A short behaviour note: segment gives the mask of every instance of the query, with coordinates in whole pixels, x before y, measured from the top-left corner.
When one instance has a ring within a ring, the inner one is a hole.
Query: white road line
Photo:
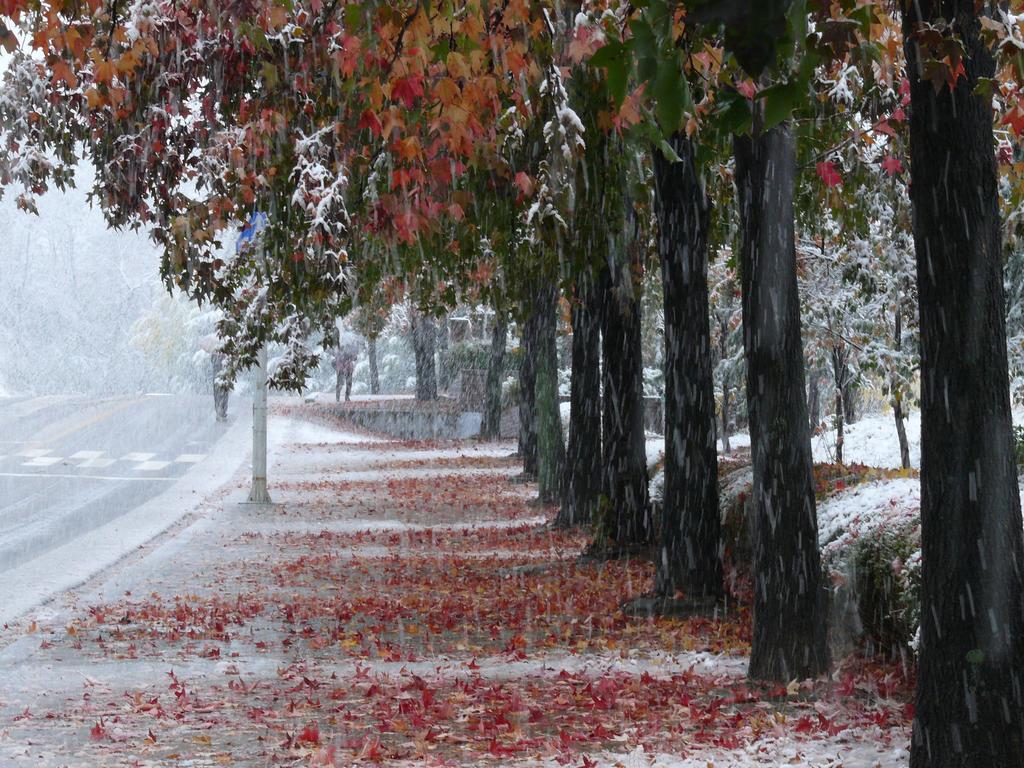
[[[82,450],[72,455],[68,458],[75,460],[89,460],[96,459],[104,454],[106,451],[88,450]]]
[[[28,449],[16,454],[17,456],[29,458],[35,458],[47,455],[53,452],[53,449]]]
[[[174,461],[176,463],[198,463],[205,459],[205,454],[187,454],[180,454]]]
[[[41,456],[30,459],[29,461],[22,463],[22,466],[29,466],[42,467],[51,466],[62,461],[64,457],[54,457]]]
[[[115,481],[174,481],[180,479],[176,477],[130,476],[107,476],[83,474],[51,473],[42,472],[26,473],[0,472],[0,477],[33,478],[45,479],[50,478],[87,479],[92,480]]]
[[[116,459],[93,458],[76,465],[81,468],[107,468],[116,462]]]
[[[146,461],[140,463],[132,469],[135,471],[156,471],[163,470],[172,463],[169,461]]]
[[[157,454],[153,453],[129,453],[122,457],[121,460],[128,461],[144,462],[153,458]]]

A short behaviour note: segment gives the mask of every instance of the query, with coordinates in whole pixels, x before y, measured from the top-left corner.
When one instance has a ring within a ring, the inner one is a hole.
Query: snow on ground
[[[899,444],[894,419],[891,413],[865,415],[856,422],[844,427],[844,462],[848,464],[855,463],[888,468],[899,468],[901,464]],[[834,429],[823,432],[812,439],[812,449],[815,462],[830,463],[835,460],[836,433]],[[920,440],[921,417],[919,411],[913,411],[905,422],[912,467],[920,467]]]
[[[412,400],[416,396],[412,394],[352,394],[349,399],[353,402],[367,402],[393,400]],[[333,390],[325,390],[318,392],[313,392],[306,396],[308,401],[327,402],[334,400],[335,394]]]
[[[745,645],[730,639],[728,622],[692,632],[686,623],[622,622],[616,607],[650,576],[641,564],[607,563],[595,574],[550,549],[581,543],[539,526],[546,519],[514,496],[534,489],[472,474],[479,465],[508,455],[509,444],[456,443],[435,448],[384,444],[283,418],[271,420],[271,493],[284,504],[269,509],[242,505],[249,479],[244,465],[194,519],[81,588],[0,653],[0,676],[12,684],[0,709],[0,757],[43,765],[99,765],[132,756],[143,766],[171,759],[192,764],[316,763],[317,755],[337,753],[336,765],[389,757],[425,726],[434,726],[438,752],[466,765],[555,766],[554,754],[591,765],[637,768],[750,768],[782,763],[817,768],[896,766],[906,761],[907,728],[901,719],[885,731],[868,731],[856,708],[843,713],[845,731],[825,733],[818,707],[845,707],[822,688],[821,699],[724,703],[723,693],[745,685]],[[387,484],[412,462],[448,463],[450,482],[417,479],[399,496]],[[389,548],[387,556],[361,551],[358,568],[344,555],[365,544]],[[345,497],[337,486],[353,476],[365,484]],[[507,710],[518,725],[508,732],[494,722]],[[391,455],[392,465],[368,466],[368,454]],[[422,613],[390,615],[402,604],[423,606]],[[249,435],[244,429],[236,441],[243,465]],[[875,701],[885,711],[900,712],[900,702]],[[356,533],[402,533],[363,540]],[[194,640],[175,631],[184,619]],[[517,744],[526,735],[536,741],[527,751]],[[648,702],[636,712],[633,704],[653,691]],[[442,610],[453,627],[436,624]],[[320,724],[305,744],[300,736]],[[329,711],[347,711],[344,723]],[[328,455],[335,468],[322,474]],[[355,614],[340,622],[338,611]],[[224,616],[227,630],[212,620]]]
[[[0,585],[0,625],[11,622],[53,596],[81,584],[100,571],[111,566],[127,554],[158,536],[193,511],[198,510],[208,498],[216,494],[241,466],[251,445],[251,422],[240,417],[216,444],[208,459],[189,470],[163,493],[133,510],[75,539],[67,544],[5,572]]]
[[[821,737],[806,741],[796,741],[788,736],[774,737],[768,736],[744,748],[726,749],[697,749],[687,757],[647,752],[641,747],[626,753],[603,752],[598,759],[587,764],[591,768],[762,768],[784,766],[799,768],[886,768],[906,765],[909,761],[909,738],[897,744],[889,743],[889,739],[878,739],[878,729],[859,729],[855,732],[845,731],[835,736]],[[542,762],[527,762],[514,764],[522,768],[555,768],[557,761],[550,760]]]
[[[286,439],[290,442],[295,443],[340,445],[353,445],[367,442],[367,435],[337,430],[309,421],[293,422],[271,416],[268,420],[268,443],[276,445],[282,444]],[[377,438],[381,442],[389,442],[383,438]]]
[[[895,530],[917,523],[920,512],[920,481],[916,478],[901,477],[858,485],[847,489],[818,504],[819,540],[825,554],[847,548],[858,538],[873,530],[884,528]]]
[[[648,432],[646,439],[646,452],[648,467],[652,466],[663,458],[665,450],[665,437]],[[730,452],[726,453],[723,449],[721,440],[717,441],[716,447],[720,457],[728,456],[737,451],[748,449],[750,445],[750,439],[748,433],[738,433],[730,436]]]

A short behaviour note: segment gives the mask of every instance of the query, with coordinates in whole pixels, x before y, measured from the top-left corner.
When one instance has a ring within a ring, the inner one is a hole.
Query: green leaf
[[[806,95],[806,90],[798,80],[774,85],[762,91],[758,97],[764,99],[764,130],[768,130],[789,118],[795,109],[801,105]]]
[[[670,42],[671,32],[672,14],[665,0],[650,0],[648,7],[644,14],[645,18],[659,37]]]
[[[645,20],[638,19],[631,22],[630,26],[633,37],[637,60],[638,76],[641,82],[648,82],[654,79],[657,73],[657,41],[653,31],[650,26]]]
[[[621,57],[608,66],[606,70],[607,84],[610,97],[615,106],[619,108],[624,100],[627,92],[630,71],[629,60],[625,57]]]
[[[274,65],[266,61],[261,68],[261,76],[265,85],[268,89],[272,89],[278,82],[278,70]]]
[[[666,160],[667,160],[671,163],[681,162],[681,159],[668,141],[663,138],[657,142],[657,146]]]
[[[850,12],[847,17],[859,23],[861,34],[866,37],[870,37],[870,27],[874,20],[874,8],[870,5],[865,5]]]
[[[998,83],[994,78],[981,77],[977,78],[977,83],[973,92],[975,95],[990,96],[998,89]]]
[[[737,93],[726,97],[719,97],[719,103],[724,105],[718,114],[717,125],[720,130],[729,134],[739,134],[746,133],[752,125],[752,115],[748,100]]]
[[[623,58],[626,52],[626,47],[623,43],[616,41],[612,41],[607,43],[596,51],[589,60],[590,66],[605,68],[611,65],[616,59]]]
[[[666,135],[673,133],[681,126],[683,115],[688,105],[692,110],[692,102],[690,98],[688,84],[680,68],[677,57],[672,56],[658,60],[657,71],[652,92],[656,102],[655,110],[659,126]]]
[[[344,14],[344,23],[347,30],[351,30],[357,27],[363,19],[362,12],[362,6],[359,4],[353,4],[345,7]]]

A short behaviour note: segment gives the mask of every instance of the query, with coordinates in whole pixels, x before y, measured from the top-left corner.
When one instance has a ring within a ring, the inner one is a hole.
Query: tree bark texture
[[[556,527],[566,528],[589,523],[594,518],[601,494],[602,456],[601,438],[600,351],[600,296],[592,273],[588,272],[577,280],[571,315],[573,329],[570,395],[570,422],[564,481],[563,502],[556,521]]]
[[[999,204],[990,96],[975,94],[979,79],[995,77],[994,61],[980,39],[980,24],[973,0],[904,2],[904,27],[911,91],[910,135],[913,219],[920,318],[922,446],[921,472],[922,598],[916,711],[911,752],[911,768],[1020,765],[1024,759],[1024,612],[1022,580],[1024,545],[1016,465],[1013,452],[1006,341]],[[919,73],[929,52],[912,39],[916,23],[949,19],[965,47],[964,76],[937,89]]]
[[[744,344],[747,364],[747,396],[753,465],[754,543],[754,586],[753,635],[749,675],[754,679],[784,682],[827,673],[830,663],[827,639],[827,596],[820,564],[796,272],[793,201],[796,167],[795,140],[787,123],[763,132],[735,138],[736,180],[742,227],[741,264]]]
[[[649,505],[643,404],[641,329],[641,306],[638,287],[633,284],[632,271],[628,265],[611,265],[606,275],[604,308],[602,313],[603,403],[602,427],[604,455],[603,482],[605,536],[613,546],[628,548],[650,543],[652,525]]]
[[[557,287],[547,283],[539,289],[535,298],[537,321],[536,325],[537,341],[537,363],[535,387],[536,392],[538,463],[537,473],[539,500],[546,504],[556,503],[559,499],[565,456],[558,391],[557,318],[559,292]]]
[[[522,324],[522,335],[520,340],[521,352],[519,375],[519,417],[520,423],[519,448],[525,475],[536,478],[538,470],[538,454],[535,391],[537,369],[536,364],[537,348],[536,313],[530,310]]]
[[[656,592],[671,598],[678,591],[689,597],[721,596],[723,589],[722,549],[716,441],[715,408],[707,270],[711,205],[700,177],[693,144],[678,133],[671,138],[671,145],[681,161],[672,163],[656,150],[654,154],[655,178],[655,208],[660,227],[658,242],[664,294],[665,356],[665,433],[664,488],[656,567]]]
[[[416,399],[422,401],[437,400],[437,380],[435,355],[436,331],[436,323],[432,317],[415,313],[412,320],[412,334],[415,358],[416,376]]]
[[[507,319],[499,312],[495,318],[495,324],[492,332],[491,347],[485,385],[485,401],[481,429],[481,437],[488,439],[494,439],[500,436],[502,383],[504,376],[504,370],[508,328]]]

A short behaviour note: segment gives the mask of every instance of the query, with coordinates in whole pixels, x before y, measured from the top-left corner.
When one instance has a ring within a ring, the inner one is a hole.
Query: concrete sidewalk
[[[172,529],[78,588],[4,629],[0,654],[0,765],[82,766],[349,765],[354,763],[579,765],[582,759],[648,765],[705,765],[721,756],[725,765],[773,765],[777,755],[808,765],[894,764],[903,758],[907,734],[902,702],[889,691],[847,706],[835,701],[777,701],[777,693],[748,688],[743,681],[748,617],[743,613],[717,621],[630,621],[617,610],[622,600],[651,588],[649,563],[577,564],[585,535],[554,532],[542,525],[553,511],[532,505],[535,488],[507,482],[520,469],[509,457],[513,443],[400,443],[279,417],[272,418],[271,508],[241,504],[248,487],[244,471],[209,494]],[[791,728],[782,725],[819,712],[832,725]]]

